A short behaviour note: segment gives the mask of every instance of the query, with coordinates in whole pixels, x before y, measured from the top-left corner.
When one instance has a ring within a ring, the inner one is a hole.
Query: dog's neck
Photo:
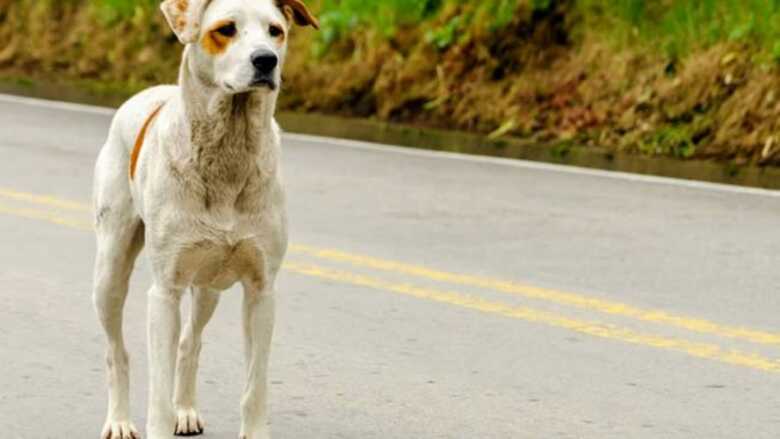
[[[185,115],[189,129],[191,142],[196,154],[211,149],[239,148],[256,153],[262,142],[261,135],[271,131],[278,92],[270,92],[255,91],[239,94],[228,94],[211,81],[200,76],[189,49],[185,50],[179,78]]]
[[[214,84],[198,76],[190,58],[185,50],[179,81],[183,108],[181,122],[182,134],[189,137],[186,149],[181,151],[179,156],[194,172],[188,186],[193,190],[201,190],[206,208],[210,209],[216,206],[232,206],[240,200],[247,188],[258,182],[265,182],[275,177],[278,160],[278,148],[276,144],[273,118],[277,93],[256,92],[232,95],[227,94]]]

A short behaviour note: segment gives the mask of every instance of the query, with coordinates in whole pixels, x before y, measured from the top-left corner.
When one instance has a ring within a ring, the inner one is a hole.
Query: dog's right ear
[[[319,22],[310,11],[306,5],[300,0],[276,0],[277,5],[282,11],[289,21],[293,21],[300,26],[311,26],[319,30],[320,27]]]
[[[211,0],[165,0],[161,5],[161,9],[167,20],[171,28],[182,44],[188,44],[196,42],[199,36],[202,18],[206,8]]]

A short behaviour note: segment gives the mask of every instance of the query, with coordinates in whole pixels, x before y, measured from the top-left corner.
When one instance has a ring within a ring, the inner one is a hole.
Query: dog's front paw
[[[101,434],[101,439],[140,439],[141,437],[134,425],[128,421],[112,421],[110,420],[106,422]]]
[[[205,425],[195,409],[191,408],[177,408],[177,422],[175,430],[175,434],[178,436],[194,436],[203,434]]]

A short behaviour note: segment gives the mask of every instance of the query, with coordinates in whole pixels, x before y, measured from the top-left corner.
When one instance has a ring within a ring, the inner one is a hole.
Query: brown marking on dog
[[[187,11],[189,7],[189,3],[188,0],[176,0],[175,5],[175,9],[179,12],[176,16],[174,27],[177,32],[182,32],[186,27],[188,23],[187,20]]]
[[[187,21],[184,15],[181,15],[176,18],[176,22],[175,24],[176,30],[180,32],[184,30],[186,28],[187,22]]]
[[[277,0],[277,5],[287,17],[286,9],[289,8],[292,12],[292,20],[297,24],[301,26],[305,26],[309,25],[319,30],[319,21],[313,15],[301,0]],[[291,19],[289,16],[287,20]]]
[[[281,6],[281,9],[283,14],[286,18],[288,22],[292,22],[294,17],[294,12],[292,8],[288,5],[287,6],[286,4]]]
[[[148,116],[137,137],[135,143],[131,156],[129,174],[132,181],[135,175],[137,164],[144,141],[149,128],[156,117],[165,104],[162,103]]]
[[[221,27],[232,24],[232,22],[228,20],[224,20],[214,24],[208,32],[206,32],[201,42],[203,49],[208,53],[212,55],[217,55],[223,53],[227,48],[233,39],[234,38],[222,34],[218,31]]]

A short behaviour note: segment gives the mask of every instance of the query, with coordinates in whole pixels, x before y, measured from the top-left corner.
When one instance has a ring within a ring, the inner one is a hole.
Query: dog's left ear
[[[182,44],[188,44],[197,41],[200,32],[201,20],[206,9],[211,0],[164,0],[160,7],[168,22],[171,28]]]
[[[316,29],[319,29],[319,22],[316,17],[314,17],[305,4],[300,0],[277,0],[277,5],[284,13],[288,18],[288,20],[294,20],[297,25],[306,26],[310,25]]]

